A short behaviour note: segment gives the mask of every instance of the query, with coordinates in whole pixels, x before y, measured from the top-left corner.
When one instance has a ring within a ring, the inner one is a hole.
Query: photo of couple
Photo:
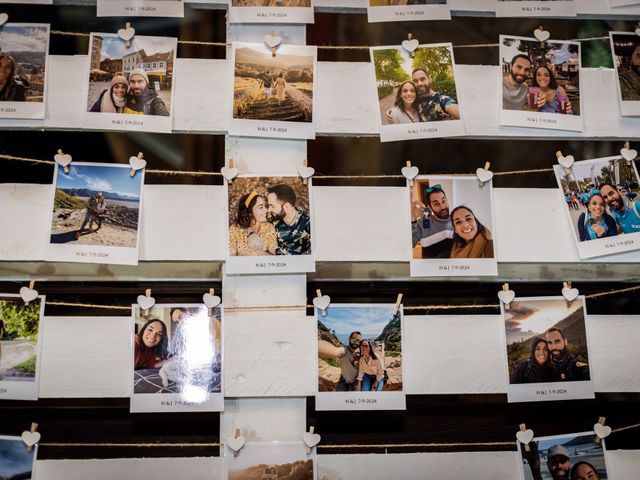
[[[618,78],[618,90],[622,116],[628,115],[629,116],[640,115],[640,36],[632,32],[610,32],[610,38],[612,54]]]
[[[582,123],[580,119],[580,44],[576,42],[540,41],[536,39],[500,36],[500,50],[502,70],[502,117],[507,123],[500,124],[546,128],[575,129],[582,130]],[[512,112],[526,112],[525,116],[531,114],[558,114],[563,116],[542,123],[523,120],[522,115],[513,115]]]
[[[594,431],[545,437],[534,437],[528,445],[529,451],[525,450],[523,446],[519,447],[523,469],[523,480],[607,480],[608,476],[603,445],[595,442],[596,435]]]
[[[559,165],[554,166],[557,181],[562,191],[567,211],[577,242],[589,242],[602,239],[611,240],[612,237],[640,234],[640,202],[637,197],[640,190],[640,178],[634,164],[619,157],[607,158],[575,162],[569,170]],[[600,248],[601,254],[619,251],[616,247]],[[626,244],[627,249],[640,248],[640,244]]]

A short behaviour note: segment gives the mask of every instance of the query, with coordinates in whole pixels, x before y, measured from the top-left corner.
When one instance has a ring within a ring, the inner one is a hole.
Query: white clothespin
[[[27,305],[38,297],[38,292],[34,288],[35,280],[30,280],[28,287],[24,286],[20,288],[19,293],[25,305]]]
[[[320,434],[314,434],[314,426],[310,426],[309,431],[303,434],[303,439],[307,447],[306,451],[307,455],[311,454],[312,448],[319,444],[321,440]]]
[[[519,425],[519,430],[516,434],[517,440],[522,444],[525,451],[529,452],[530,450],[529,444],[533,438],[534,434],[532,430],[526,428],[526,424],[523,423]]]
[[[125,41],[125,47],[130,49],[131,45],[131,41],[135,35],[135,29],[132,27],[130,22],[126,22],[125,27],[118,30],[117,34],[119,38]]]
[[[316,292],[317,296],[313,300],[313,305],[317,308],[321,310],[321,314],[324,318],[326,315],[326,310],[330,304],[330,297],[327,295],[322,295],[321,290],[317,288]]]
[[[485,162],[484,168],[479,168],[476,170],[476,174],[478,178],[481,187],[485,185],[484,184],[492,179],[494,174],[493,173],[490,169],[490,162]]]
[[[515,297],[515,292],[509,289],[509,284],[504,282],[503,289],[498,294],[499,299],[501,300],[504,305],[504,310],[509,310],[511,303]]]

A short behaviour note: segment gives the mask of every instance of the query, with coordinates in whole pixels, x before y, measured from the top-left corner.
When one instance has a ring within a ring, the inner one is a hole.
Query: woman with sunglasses
[[[480,223],[471,209],[464,206],[457,206],[451,213],[451,219],[454,230],[451,252],[451,258],[494,258],[494,253],[492,235],[488,228],[487,228]]]
[[[356,391],[382,391],[384,384],[384,368],[381,359],[374,353],[370,340],[363,339],[360,345],[361,356],[359,362]]]
[[[617,224],[614,218],[606,212],[606,207],[605,202],[599,190],[590,191],[587,203],[587,212],[583,212],[578,219],[577,225],[580,241],[586,241],[618,235],[618,229]]]

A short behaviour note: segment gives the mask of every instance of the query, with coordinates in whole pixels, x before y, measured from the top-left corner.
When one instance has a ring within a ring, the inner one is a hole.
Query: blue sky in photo
[[[19,473],[29,472],[32,470],[34,449],[31,453],[27,452],[26,446],[21,439],[0,439],[0,478],[9,478]]]
[[[130,176],[130,169],[121,167],[101,165],[78,165],[73,163],[69,165],[69,173],[64,173],[64,168],[58,168],[56,182],[56,187],[63,189],[89,189],[95,191],[108,192],[112,192],[135,199],[139,199],[142,184],[140,171],[133,177]]]
[[[174,50],[177,43],[175,38],[151,37],[135,36],[131,43],[131,48],[125,47],[125,41],[114,35],[101,34],[103,40],[101,54],[101,61],[107,58],[112,59],[120,59],[129,53],[133,53],[144,48],[146,55],[151,55],[157,53],[163,53]]]
[[[320,313],[317,318],[330,330],[335,330],[338,335],[347,335],[353,331],[357,330],[365,334],[380,334],[391,318],[392,317],[394,305],[374,306],[351,306],[347,307],[330,305],[326,311],[326,317],[322,317]]]
[[[583,435],[568,434],[570,435],[560,436],[552,439],[542,440],[539,441],[538,446],[540,452],[545,452],[549,448],[554,445],[562,445],[576,438],[581,438],[585,436]],[[594,435],[593,433],[586,435],[592,439],[593,439]]]
[[[7,52],[17,52],[21,51],[42,52],[46,52],[48,37],[46,27],[42,27],[18,25],[9,25],[5,24],[0,30],[0,50]]]

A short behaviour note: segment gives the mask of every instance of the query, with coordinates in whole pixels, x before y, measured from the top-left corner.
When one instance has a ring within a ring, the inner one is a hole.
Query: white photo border
[[[97,17],[118,17],[123,16],[146,17],[184,17],[184,0],[97,0]]]
[[[229,0],[229,23],[253,23],[268,24],[272,23],[285,24],[314,24],[314,0],[310,0],[310,7],[243,7],[233,6],[233,0]]]
[[[449,3],[430,5],[414,5],[392,6],[371,6],[368,0],[369,5],[367,7],[368,23],[385,22],[410,21],[433,20],[450,20],[451,16]]]
[[[496,17],[577,17],[577,9],[575,0],[565,0],[561,2],[533,1],[521,2],[523,1],[512,1],[508,0],[504,1],[496,0]]]
[[[31,479],[35,479],[37,478],[36,474],[37,458],[39,446],[37,442],[32,448],[31,452],[33,457],[32,461],[31,472]],[[23,440],[21,436],[0,435],[0,440],[15,441],[20,443],[24,447],[26,452],[27,447]],[[47,3],[45,2],[31,2],[34,3]]]
[[[620,85],[618,67],[617,63],[615,59],[616,56],[614,48],[614,35],[621,35],[638,36],[633,32],[611,31],[609,33],[611,53],[613,59],[615,80],[614,80],[621,116],[626,117],[631,117],[640,116],[640,101],[623,100]]]
[[[252,446],[263,447],[271,446],[272,448],[276,448],[279,446],[289,447],[290,446],[299,446],[305,450],[307,456],[310,457],[313,463],[313,480],[317,480],[318,476],[317,451],[317,448],[313,447],[309,453],[308,450],[308,446],[301,440],[296,440],[290,439],[288,440],[264,441],[251,441],[246,443],[242,448],[247,450],[247,452],[241,452],[240,455],[244,454],[245,455],[251,454],[249,450]],[[228,480],[230,471],[231,463],[238,457],[234,456],[235,452],[227,445],[225,443],[224,450],[224,478]]]

